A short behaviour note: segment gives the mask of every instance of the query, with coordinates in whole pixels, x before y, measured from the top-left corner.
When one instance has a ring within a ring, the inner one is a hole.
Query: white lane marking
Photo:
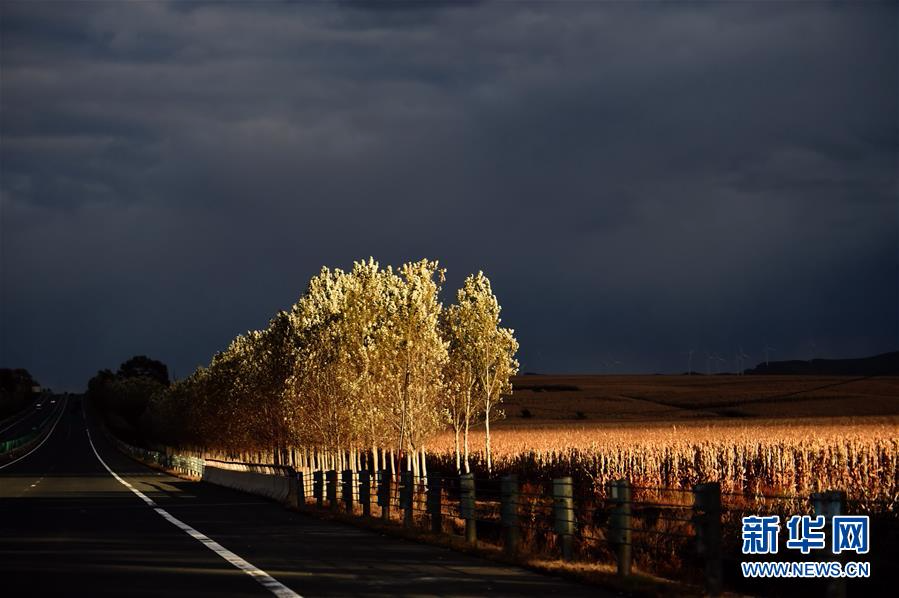
[[[50,431],[40,443],[30,451],[24,455],[4,465],[0,465],[0,469],[4,469],[25,458],[41,447],[52,435],[57,425],[65,412],[65,403],[62,408],[59,413],[59,414]],[[66,396],[65,402],[69,399]]]
[[[4,428],[0,429],[0,433],[6,432],[6,431],[19,424],[26,420],[27,418],[31,417],[36,414],[36,410],[32,410],[32,411],[23,415],[13,422]]]
[[[86,428],[87,436],[94,454],[106,470],[118,481],[130,490],[165,519],[204,545],[233,566],[243,571],[252,577],[264,587],[280,598],[302,598],[302,597],[263,571],[187,524],[174,517],[165,510],[157,506],[155,502],[113,471],[100,456],[92,440],[89,429]]]

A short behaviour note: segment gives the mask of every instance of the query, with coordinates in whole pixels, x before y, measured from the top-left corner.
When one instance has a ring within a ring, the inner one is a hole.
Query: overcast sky
[[[44,385],[78,390],[94,372],[141,353],[163,360],[181,378],[246,329],[263,327],[276,310],[290,307],[322,265],[346,267],[369,254],[387,265],[429,256],[448,268],[447,303],[466,274],[483,268],[504,306],[504,324],[516,329],[523,372],[670,372],[686,370],[688,349],[695,349],[694,369],[705,369],[705,352],[717,352],[732,365],[739,345],[757,363],[767,342],[780,358],[861,356],[899,348],[899,47],[899,4],[892,2],[539,3],[483,2],[374,5],[366,2],[169,4],[160,2],[67,3],[3,1],[0,25],[0,201],[2,268],[0,367],[27,367]]]

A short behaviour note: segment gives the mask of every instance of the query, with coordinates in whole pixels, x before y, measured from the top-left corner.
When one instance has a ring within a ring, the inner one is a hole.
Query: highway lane
[[[46,444],[23,460],[0,471],[0,574],[9,595],[214,595],[218,596],[271,595],[268,589],[161,516],[106,470],[88,441],[82,412],[68,409]],[[152,470],[118,453],[93,426],[91,436],[98,455],[114,472],[169,515],[211,539],[302,596],[543,596],[594,596],[603,594],[595,589],[427,545],[423,545],[288,511],[271,501],[204,483],[187,481]]]
[[[69,409],[44,445],[24,459],[0,470],[0,572],[5,596],[96,595],[210,595],[260,596],[271,595],[255,582],[164,520],[112,477],[94,456],[89,444],[81,411]]]
[[[35,401],[33,405],[25,410],[18,418],[13,421],[6,423],[0,430],[0,442],[10,440],[24,436],[41,424],[44,420],[53,415],[63,406],[64,399],[60,397],[42,398]],[[38,403],[42,405],[42,408],[37,408]],[[52,399],[56,403],[51,403]]]

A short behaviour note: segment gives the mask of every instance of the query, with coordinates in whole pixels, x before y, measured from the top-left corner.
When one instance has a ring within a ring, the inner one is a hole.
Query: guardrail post
[[[563,560],[571,561],[573,556],[574,511],[573,506],[573,487],[572,478],[567,476],[562,478],[553,479],[553,503],[554,527],[561,550]]]
[[[342,471],[342,487],[343,499],[347,512],[351,514],[353,513],[354,472],[350,469]]]
[[[609,541],[615,548],[617,559],[617,571],[619,576],[630,576],[632,566],[632,488],[626,478],[608,482],[608,494],[614,506],[610,520]]]
[[[442,480],[436,475],[428,477],[427,488],[427,511],[429,515],[431,531],[438,534],[442,532],[442,506],[441,508]]]
[[[362,515],[365,517],[371,517],[371,505],[370,501],[371,489],[371,472],[367,470],[359,471],[359,499],[362,509]]]
[[[501,480],[501,518],[504,535],[504,551],[510,555],[515,555],[518,551],[520,536],[518,517],[518,508],[519,492],[518,479],[515,474],[505,475]]]
[[[288,470],[288,485],[287,506],[289,507],[298,508],[298,480],[295,472]]]
[[[390,515],[390,505],[392,490],[391,488],[392,480],[389,470],[383,469],[378,471],[378,481],[377,502],[381,509],[381,518],[385,521],[389,521]]]
[[[304,507],[306,498],[305,495],[305,477],[303,471],[295,471],[296,489],[296,501],[298,507]]]
[[[338,511],[339,507],[337,496],[338,472],[335,470],[329,470],[325,472],[326,486],[326,491],[329,508],[334,511]]]
[[[694,518],[696,530],[697,550],[705,565],[704,570],[706,593],[711,596],[716,596],[720,594],[722,587],[721,536],[721,493],[720,484],[716,482],[694,485]]]
[[[474,474],[469,473],[460,475],[460,513],[465,522],[465,532],[466,540],[469,544],[476,545],[477,541],[476,518],[475,509],[476,499]]]
[[[813,493],[810,498],[815,516],[825,516],[825,536],[827,540],[827,545],[833,546],[832,520],[834,516],[843,514],[846,495],[844,491],[829,491],[818,493]],[[825,592],[826,598],[845,598],[847,590],[845,578],[832,578],[828,580]],[[846,552],[835,556],[831,550],[823,555],[826,560],[831,558],[843,562]]]
[[[414,492],[413,471],[403,471],[401,475],[401,485],[399,491],[400,503],[400,507],[403,511],[403,515],[404,527],[409,528],[413,527],[413,504]]]
[[[321,469],[313,472],[313,494],[317,507],[323,508],[324,498],[324,473]]]

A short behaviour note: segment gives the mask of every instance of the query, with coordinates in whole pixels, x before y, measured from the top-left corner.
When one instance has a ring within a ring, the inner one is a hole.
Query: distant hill
[[[899,375],[899,350],[870,357],[850,359],[816,359],[809,361],[802,360],[780,361],[772,361],[767,364],[762,363],[751,369],[746,369],[745,374],[770,375],[810,375],[861,376],[884,375]]]

